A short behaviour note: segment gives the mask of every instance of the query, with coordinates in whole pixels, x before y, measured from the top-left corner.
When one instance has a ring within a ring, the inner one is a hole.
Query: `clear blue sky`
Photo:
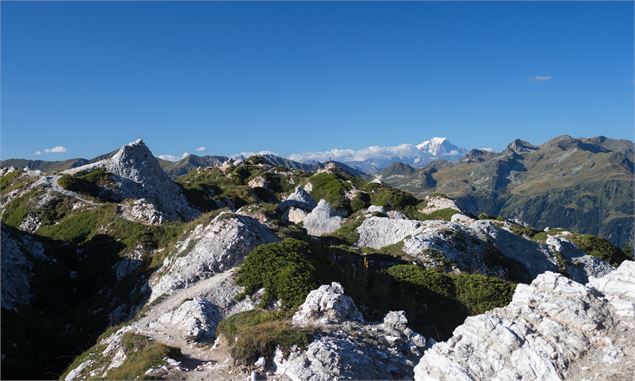
[[[444,136],[464,147],[490,147],[501,149],[516,137],[539,143],[560,134],[629,138],[633,137],[633,2],[438,3],[314,3],[126,2],[14,3],[2,1],[2,157],[56,159],[96,156],[142,136],[155,154],[179,154],[205,145],[207,154],[231,154],[243,151],[269,150],[284,153],[417,142],[433,136]],[[33,152],[56,146],[66,146],[66,152],[37,155]]]

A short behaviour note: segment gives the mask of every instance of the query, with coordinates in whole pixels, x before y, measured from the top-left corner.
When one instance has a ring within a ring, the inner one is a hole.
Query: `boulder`
[[[317,205],[315,201],[307,191],[301,186],[297,186],[294,191],[294,192],[287,196],[284,201],[280,203],[280,210],[286,210],[293,207],[306,211],[310,211],[314,209]]]
[[[304,220],[304,227],[309,235],[320,236],[335,232],[340,227],[344,220],[332,206],[324,200],[320,200],[315,208],[308,214]]]
[[[193,299],[185,301],[176,310],[165,313],[158,318],[158,323],[172,327],[178,331],[183,337],[190,338],[195,341],[201,341],[213,339],[214,337],[217,324],[222,318],[217,306],[213,304],[208,300],[202,297],[198,296]]]
[[[407,320],[403,311],[389,312],[381,323],[365,323],[351,298],[344,294],[342,287],[336,282],[312,291],[293,318],[294,324],[313,326],[318,324],[320,328],[314,339],[305,349],[293,348],[287,356],[277,349],[274,357],[275,373],[296,380],[370,379],[412,379],[414,365],[427,345],[424,338],[407,327]]]
[[[334,282],[330,285],[323,285],[309,293],[304,303],[300,306],[299,311],[294,314],[292,320],[296,325],[305,326],[313,324],[323,324],[336,323],[351,320],[362,320],[362,317],[351,297],[344,294],[344,289],[339,283]]]

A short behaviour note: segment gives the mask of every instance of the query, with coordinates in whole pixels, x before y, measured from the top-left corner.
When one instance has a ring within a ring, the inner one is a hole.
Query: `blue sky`
[[[15,3],[3,1],[2,6],[2,158],[19,157],[53,160],[75,157],[93,157],[141,136],[156,155],[182,153],[231,154],[243,151],[271,150],[283,154],[341,148],[417,143],[432,136],[444,136],[460,146],[502,148],[516,137],[539,144],[559,134],[633,139],[633,3],[513,2],[308,3],[126,2]]]

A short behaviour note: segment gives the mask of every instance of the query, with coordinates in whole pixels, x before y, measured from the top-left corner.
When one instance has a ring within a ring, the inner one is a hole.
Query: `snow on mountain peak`
[[[289,155],[290,159],[301,162],[322,162],[330,160],[335,160],[367,173],[377,172],[396,162],[403,162],[412,166],[421,167],[436,159],[457,160],[469,151],[449,142],[448,138],[440,137],[435,137],[417,145],[409,144],[403,144],[395,146],[371,146],[357,150],[349,149],[335,149],[319,152],[308,152]]]

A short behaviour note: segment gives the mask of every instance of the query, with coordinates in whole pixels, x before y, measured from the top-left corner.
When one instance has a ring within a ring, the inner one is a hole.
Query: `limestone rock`
[[[267,188],[268,184],[268,183],[265,178],[261,176],[257,176],[248,182],[248,186],[251,188]]]
[[[292,194],[286,197],[284,201],[280,203],[280,209],[285,210],[294,207],[306,211],[310,211],[314,209],[317,205],[315,201],[305,189],[301,186],[297,186]]]
[[[608,301],[615,309],[617,315],[624,317],[635,318],[635,261],[624,261],[617,269],[604,276],[590,279],[588,285],[593,288],[604,294]]]
[[[1,305],[2,309],[11,310],[16,310],[22,305],[29,305],[31,298],[30,289],[31,273],[33,265],[32,260],[42,260],[49,261],[49,259],[44,253],[44,249],[41,243],[23,233],[17,232],[11,232],[7,229],[3,227],[1,230],[1,248],[0,252],[1,256]]]
[[[198,296],[193,299],[185,301],[180,307],[173,311],[168,312],[159,317],[158,321],[160,324],[169,325],[173,327],[184,337],[199,341],[213,338],[217,324],[222,318],[222,317],[216,306],[203,297]]]
[[[312,324],[319,324],[321,328],[314,341],[305,349],[292,349],[288,356],[284,356],[281,351],[277,350],[274,359],[276,374],[285,376],[293,380],[373,379],[411,379],[413,375],[413,367],[426,345],[425,338],[406,327],[407,320],[403,311],[388,313],[383,322],[375,324],[363,322],[357,309],[349,298],[343,294],[340,284],[334,283],[312,291],[293,319],[295,323]]]
[[[315,236],[320,236],[332,233],[340,227],[344,219],[338,215],[337,211],[330,206],[325,200],[320,200],[315,208],[308,214],[304,220],[304,227],[307,231],[308,234]]]
[[[127,198],[138,199],[143,199],[152,204],[169,219],[174,220],[179,219],[188,220],[197,215],[196,211],[190,207],[180,189],[161,168],[158,161],[152,154],[141,139],[124,146],[110,158],[68,170],[63,173],[73,174],[101,167],[111,174],[116,185],[113,191],[116,198],[123,200]]]
[[[177,247],[176,253],[168,257],[159,272],[151,281],[152,293],[150,297],[150,302],[165,293],[169,293],[176,289],[185,288],[201,279],[205,279],[216,273],[222,272],[238,264],[254,248],[260,244],[277,241],[277,237],[271,230],[254,219],[250,217],[228,213],[222,213],[206,225],[197,225]]]
[[[402,219],[391,219],[383,217],[369,217],[356,229],[359,234],[359,238],[357,245],[361,247],[371,247],[377,249],[397,243],[409,236],[416,234],[421,230],[423,225],[421,221]]]
[[[611,343],[620,342],[622,331],[617,328],[625,322],[632,328],[633,317],[620,312],[619,306],[626,301],[635,301],[635,267],[632,262],[625,262],[618,270],[585,286],[552,272],[541,274],[529,285],[519,284],[510,305],[476,316],[468,317],[464,324],[455,329],[453,337],[446,342],[438,343],[426,352],[415,369],[415,380],[510,380],[514,379],[549,380],[567,379],[571,368],[572,379],[582,379],[592,375],[598,367],[603,367],[600,359],[606,356],[590,356],[607,350],[607,337]],[[621,376],[632,377],[633,365],[624,359],[619,359],[618,353],[633,353],[630,341],[621,341],[622,347],[610,348],[612,367],[619,367],[622,362],[626,369]],[[616,301],[610,303],[597,291],[589,286],[594,284],[606,292],[610,301],[613,296]],[[611,304],[618,306],[617,312]]]
[[[124,202],[122,205],[122,217],[129,220],[136,221],[146,224],[153,225],[159,225],[167,220],[166,216],[161,212],[157,210],[155,205],[142,198],[142,199],[133,200],[130,202]]]
[[[476,220],[472,218],[461,213],[457,213],[451,216],[451,222],[468,224],[473,222]]]
[[[283,220],[296,224],[303,223],[306,218],[308,214],[307,212],[301,209],[294,207],[290,207],[282,216]]]
[[[445,209],[455,209],[460,213],[460,209],[454,201],[448,198],[439,196],[427,196],[425,199],[426,203],[426,207],[423,208],[419,211],[424,214],[429,214],[438,210]]]
[[[349,320],[362,320],[362,317],[351,297],[344,294],[344,289],[339,283],[334,282],[330,285],[323,285],[309,293],[304,303],[300,306],[299,311],[295,313],[292,319],[294,323],[303,326],[309,325],[314,323],[321,324],[337,323]]]
[[[367,208],[367,213],[371,215],[377,215],[386,216],[386,211],[384,207],[382,206],[372,205]]]
[[[494,254],[498,255],[522,265],[525,269],[515,276],[526,276],[528,281],[546,271],[558,271],[557,255],[562,255],[566,260],[570,278],[585,283],[589,276],[599,276],[605,274],[612,269],[610,265],[594,257],[589,256],[579,250],[564,238],[554,239],[545,244],[537,242],[512,232],[504,227],[499,227],[494,221],[466,219],[456,222],[437,220],[424,221],[410,220],[397,220],[380,217],[367,218],[357,229],[359,235],[358,246],[363,247],[381,248],[403,241],[403,252],[425,262],[427,253],[431,251],[443,256],[444,260],[456,266],[460,270],[498,276],[510,276],[512,270],[518,273],[518,269],[511,269]]]

